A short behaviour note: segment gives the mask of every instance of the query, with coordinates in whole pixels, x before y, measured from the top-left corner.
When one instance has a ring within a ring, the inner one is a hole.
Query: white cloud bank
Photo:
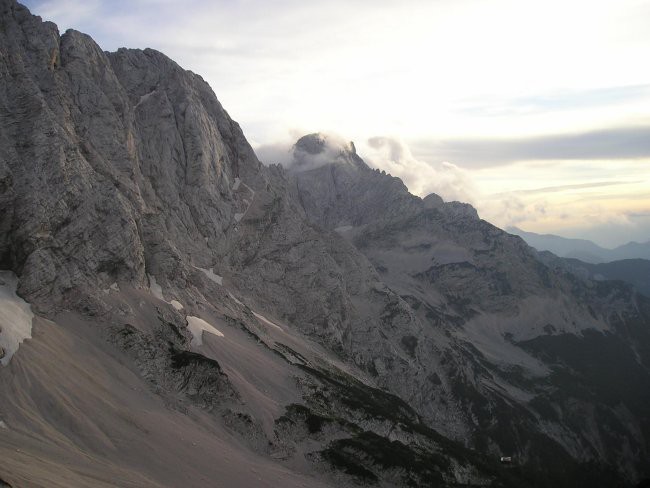
[[[436,193],[446,201],[460,201],[473,204],[477,202],[478,190],[468,172],[449,162],[432,163],[423,161],[414,157],[408,145],[399,139],[388,137],[371,137],[360,150],[364,159],[370,166],[384,170],[388,173],[401,179],[413,194],[423,197],[431,193]]]

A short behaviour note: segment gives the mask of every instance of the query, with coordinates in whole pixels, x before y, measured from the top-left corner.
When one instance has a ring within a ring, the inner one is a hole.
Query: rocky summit
[[[0,0],[0,481],[0,487],[303,487],[392,486],[593,487],[633,486],[650,476],[650,300],[626,285],[576,274],[484,220],[467,204],[411,195],[400,180],[367,166],[352,144],[321,134],[309,134],[295,143],[291,166],[263,165],[205,81],[153,49],[104,52],[89,36],[42,21],[13,0]]]

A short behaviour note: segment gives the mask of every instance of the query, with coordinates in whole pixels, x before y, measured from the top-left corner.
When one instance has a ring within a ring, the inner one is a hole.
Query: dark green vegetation
[[[646,259],[626,259],[622,260],[596,264],[581,261],[577,259],[563,258],[561,261],[565,267],[574,273],[587,277],[592,280],[602,281],[603,280],[615,280],[624,282],[634,287],[639,293],[650,297],[650,260]]]
[[[323,457],[350,474],[361,473],[361,477],[372,480],[378,478],[363,465],[368,465],[383,472],[395,473],[396,478],[401,478],[406,486],[445,486],[444,480],[441,473],[449,468],[448,460],[441,456],[415,446],[408,446],[399,441],[391,441],[372,432],[365,431],[353,437],[334,441],[322,453]]]
[[[619,337],[609,334],[586,330],[582,338],[567,334],[558,336],[541,337],[521,344],[555,366],[548,381],[547,404],[555,403],[561,406],[562,410],[572,412],[565,407],[577,401],[593,410],[600,431],[606,444],[624,449],[626,445],[635,451],[642,448],[638,441],[628,435],[625,427],[614,413],[615,410],[627,409],[636,417],[639,429],[646,435],[650,432],[650,373],[646,365],[638,361],[638,357],[648,359],[647,351],[638,350],[639,356],[635,357],[629,354],[629,350]],[[581,426],[585,419],[577,411],[575,415],[565,415],[563,421],[569,425]],[[647,463],[650,468],[650,459]],[[630,332],[635,332],[631,327]]]
[[[302,370],[320,382],[320,388],[312,391],[307,398],[309,405],[290,405],[276,423],[302,424],[309,436],[327,442],[319,456],[335,468],[361,482],[377,483],[381,480],[400,486],[457,486],[445,480],[453,479],[454,465],[465,466],[484,482],[492,482],[492,486],[528,486],[516,471],[502,466],[497,461],[450,440],[427,426],[413,409],[400,398],[382,390],[371,387],[340,371],[324,370],[305,365],[296,365]],[[348,435],[327,441],[326,426],[334,426]],[[390,440],[387,435],[386,428],[395,436],[403,440]]]
[[[631,486],[620,479],[614,467],[595,463],[578,463],[563,447],[550,437],[537,433],[533,426],[538,420],[534,412],[541,418],[557,416],[553,401],[541,394],[530,402],[531,411],[498,398],[490,398],[490,402],[459,375],[454,383],[454,393],[468,403],[477,418],[478,426],[474,434],[475,449],[468,449],[428,427],[414,410],[400,398],[385,391],[371,387],[343,372],[321,369],[305,364],[293,364],[319,382],[321,386],[307,395],[308,405],[290,405],[276,423],[301,424],[307,436],[326,442],[319,456],[333,467],[361,483],[377,484],[382,481],[401,486],[457,486],[450,482],[455,464],[468,467],[488,486],[549,488],[582,486],[599,487]],[[490,447],[495,441],[504,456],[527,450],[538,454],[523,460],[515,457],[513,465],[501,465]],[[348,435],[327,441],[326,426],[334,426],[336,431],[343,431]],[[386,425],[391,426],[392,436],[403,440],[391,440],[386,434]],[[568,344],[568,351],[576,344]],[[552,374],[550,382],[556,380]]]
[[[111,327],[110,332],[110,339],[120,345],[129,355],[145,378],[155,386],[158,393],[176,398],[178,393],[205,409],[211,411],[227,402],[238,400],[238,395],[218,362],[203,355],[182,349],[185,339],[177,325],[160,314],[157,326],[152,333],[146,333],[129,324]]]
[[[298,404],[291,404],[286,407],[285,414],[278,418],[276,422],[283,423],[289,423],[295,425],[298,423],[304,423],[308,430],[309,434],[316,434],[322,432],[325,426],[330,425],[334,425],[343,429],[352,431],[359,430],[359,427],[352,423],[340,418],[335,418],[315,413],[306,406]]]

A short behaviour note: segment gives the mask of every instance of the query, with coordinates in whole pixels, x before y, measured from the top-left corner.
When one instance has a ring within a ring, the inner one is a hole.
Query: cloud
[[[53,20],[57,22],[59,29],[64,30],[71,28],[79,28],[79,26],[97,17],[102,10],[102,5],[100,0],[55,0],[33,1],[24,1],[28,8],[32,9],[36,8],[44,20]]]
[[[371,137],[359,151],[366,162],[371,166],[384,170],[392,175],[400,178],[414,195],[425,196],[431,193],[436,193],[447,201],[457,200],[462,202],[475,203],[478,192],[468,172],[449,162],[433,163],[426,162],[415,157],[405,142],[399,139],[388,137]]]
[[[275,164],[279,164],[285,167],[289,167],[293,161],[293,144],[286,142],[279,142],[275,143],[261,145],[253,148],[259,160],[266,165]]]
[[[570,190],[578,190],[596,188],[613,186],[634,184],[643,183],[641,179],[636,181],[608,181],[588,183],[551,186],[533,189],[521,190],[517,190],[507,193],[514,194],[531,195],[535,194],[552,193],[560,192]],[[501,195],[500,193],[495,195]]]
[[[646,158],[650,157],[650,124],[641,126],[617,127],[572,134],[555,134],[524,138],[502,139],[475,138],[440,140],[421,140],[410,143],[417,158],[433,161],[450,160],[465,168],[480,168],[504,165],[517,161],[554,160],[606,160]]]
[[[401,179],[413,194],[423,197],[431,193],[436,193],[446,201],[458,201],[473,203],[477,201],[478,191],[468,172],[449,162],[433,164],[415,158],[406,143],[400,139],[389,137],[372,137],[356,145],[357,154],[370,166],[382,170]],[[295,172],[297,164],[303,170],[312,169],[345,156],[346,152],[352,150],[352,143],[339,135],[331,132],[319,133],[323,139],[322,151],[317,154],[309,154],[305,151],[295,151],[294,145],[301,135],[294,130],[290,132],[290,138],[270,144],[265,144],[254,147],[257,157],[265,164],[280,164],[287,168],[292,167]]]
[[[549,202],[544,199],[531,202],[514,193],[503,194],[499,199],[482,200],[480,207],[481,216],[487,220],[503,228],[510,226],[516,226],[524,222],[533,222],[545,219],[548,215]]]
[[[509,98],[491,98],[469,99],[460,102],[458,112],[474,117],[517,116],[524,114],[530,114],[550,111],[554,112],[608,106],[634,102],[646,99],[650,96],[650,84],[637,84],[636,85],[614,86],[582,90],[565,90],[532,96]]]
[[[256,154],[259,160],[266,164],[280,164],[286,168],[295,171],[307,171],[341,159],[346,159],[349,152],[353,150],[353,144],[336,134],[329,132],[314,133],[303,136],[295,131],[291,131],[291,141],[282,141],[269,144],[260,145],[254,148]]]

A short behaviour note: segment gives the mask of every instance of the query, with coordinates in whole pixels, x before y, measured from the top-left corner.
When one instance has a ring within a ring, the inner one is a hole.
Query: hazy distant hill
[[[604,263],[595,264],[589,263],[582,263],[577,260],[571,259],[569,260],[580,264],[590,272],[592,279],[601,280],[619,280],[627,282],[631,284],[641,293],[650,296],[650,260],[640,259],[629,259]]]
[[[620,260],[635,259],[650,259],[650,241],[643,243],[631,242],[613,249],[604,248],[591,241],[583,239],[571,239],[549,234],[539,234],[524,231],[516,227],[508,227],[507,231],[521,237],[531,246],[540,251],[549,251],[561,257],[573,258],[590,263],[603,263]]]
[[[559,266],[584,279],[598,281],[613,280],[617,280],[625,282],[633,286],[640,293],[650,297],[650,260],[640,259],[629,259],[596,264],[592,263],[588,263],[572,258],[559,258],[547,251],[540,252],[540,258],[548,265],[555,266]]]

